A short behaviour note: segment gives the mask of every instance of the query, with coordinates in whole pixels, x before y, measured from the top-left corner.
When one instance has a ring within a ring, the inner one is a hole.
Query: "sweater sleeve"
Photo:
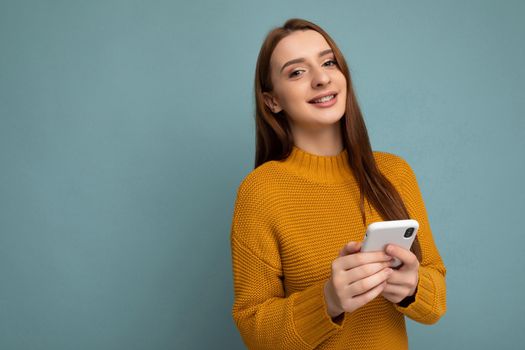
[[[403,303],[395,304],[396,309],[415,321],[425,324],[434,324],[446,313],[446,285],[445,280],[446,268],[434,242],[424,202],[414,172],[406,161],[401,158],[402,169],[400,175],[400,193],[406,206],[411,218],[417,220],[420,226],[417,234],[421,250],[422,258],[419,270],[419,279],[415,294],[411,302],[407,305]]]
[[[344,315],[335,322],[327,313],[324,297],[324,281],[317,281],[305,289],[286,296],[283,283],[284,276],[280,261],[278,237],[271,221],[272,213],[256,189],[241,185],[239,189],[235,206],[231,232],[231,244],[234,290],[234,301],[232,311],[232,316],[246,346],[250,349],[313,349],[343,327]]]

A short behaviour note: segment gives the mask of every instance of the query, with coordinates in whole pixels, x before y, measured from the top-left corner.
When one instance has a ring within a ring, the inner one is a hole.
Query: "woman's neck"
[[[299,148],[311,154],[321,156],[334,156],[340,154],[344,147],[343,145],[340,122],[334,124],[319,130],[313,130],[292,126],[292,132],[294,140],[294,144]]]

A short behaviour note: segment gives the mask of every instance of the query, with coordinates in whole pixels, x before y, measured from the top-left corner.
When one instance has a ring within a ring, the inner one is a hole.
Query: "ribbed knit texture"
[[[412,219],[418,220],[420,226],[418,233],[423,259],[420,264],[419,281],[414,301],[406,307],[394,304],[380,296],[353,312],[344,314],[334,321],[328,315],[324,298],[324,284],[330,276],[332,262],[344,245],[350,241],[362,241],[368,224],[384,219],[365,201],[367,224],[363,225],[359,205],[360,193],[347,159],[347,149],[334,156],[317,156],[295,146],[287,159],[280,161],[269,161],[256,168],[245,177],[238,188],[231,229],[231,240],[234,292],[233,318],[247,347],[251,349],[408,349],[404,315],[423,324],[434,324],[446,311],[445,267],[434,243],[424,203],[413,171],[405,160],[394,154],[375,151],[374,156],[380,170],[394,185],[400,193]]]

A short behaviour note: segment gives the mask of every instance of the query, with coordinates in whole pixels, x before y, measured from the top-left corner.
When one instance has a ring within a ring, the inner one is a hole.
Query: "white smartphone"
[[[374,222],[369,225],[366,231],[363,243],[361,248],[361,252],[378,251],[384,251],[388,244],[395,244],[409,250],[416,236],[420,224],[415,220],[411,219],[405,220],[398,220]],[[394,258],[393,267],[399,267],[401,263],[400,259]]]

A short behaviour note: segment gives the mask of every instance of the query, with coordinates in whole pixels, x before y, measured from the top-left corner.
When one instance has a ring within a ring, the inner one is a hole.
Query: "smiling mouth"
[[[334,95],[329,95],[324,97],[320,99],[309,101],[308,103],[314,104],[318,104],[325,103],[332,100],[333,99],[338,95],[336,94],[332,94]]]

